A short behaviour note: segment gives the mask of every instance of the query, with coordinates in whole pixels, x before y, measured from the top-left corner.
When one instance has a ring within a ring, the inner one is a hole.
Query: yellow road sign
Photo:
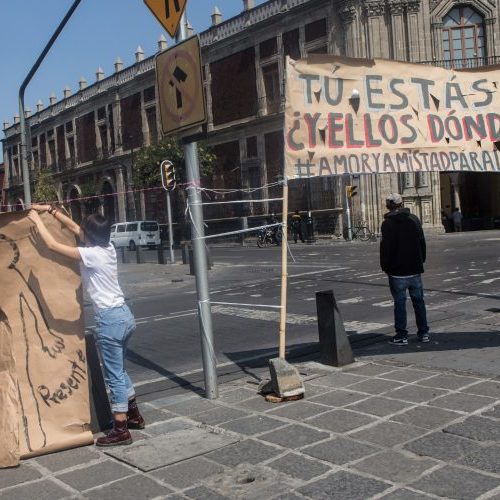
[[[187,1],[188,0],[144,0],[144,2],[154,15],[167,31],[171,37],[174,37],[178,28],[180,20],[184,11]]]
[[[163,134],[168,134],[198,125],[206,121],[206,111],[202,80],[200,46],[198,36],[194,36],[161,53],[156,56],[156,68],[157,90]]]

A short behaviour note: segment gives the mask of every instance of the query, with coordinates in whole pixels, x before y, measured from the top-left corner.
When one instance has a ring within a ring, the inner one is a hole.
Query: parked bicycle
[[[281,226],[277,226],[271,227],[264,228],[260,230],[257,239],[257,246],[260,248],[267,247],[271,245],[275,245],[280,246],[282,239],[282,230]]]
[[[364,241],[369,241],[375,237],[375,235],[368,227],[366,221],[357,221],[351,226],[351,230],[352,240],[357,239]],[[340,238],[348,239],[348,232],[347,227],[342,227],[337,224],[334,219],[332,230],[332,238],[342,239]]]
[[[368,241],[372,239],[375,235],[367,226],[365,221],[359,221],[355,222],[351,229],[352,233],[352,239],[358,239],[362,241]]]

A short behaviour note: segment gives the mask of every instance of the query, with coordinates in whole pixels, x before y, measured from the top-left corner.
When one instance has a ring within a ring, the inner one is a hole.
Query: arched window
[[[458,68],[479,66],[485,64],[485,46],[484,23],[483,17],[470,7],[461,6],[453,9],[443,18],[443,41],[444,59],[450,63],[446,67]]]

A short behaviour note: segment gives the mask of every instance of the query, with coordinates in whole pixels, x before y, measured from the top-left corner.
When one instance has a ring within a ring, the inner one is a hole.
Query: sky
[[[126,68],[135,62],[135,52],[138,46],[142,47],[146,58],[156,52],[158,39],[163,33],[171,46],[172,41],[164,29],[154,17],[142,0],[82,0],[26,89],[25,106],[35,112],[38,99],[47,107],[50,94],[54,91],[59,101],[62,97],[64,87],[69,86],[74,94],[78,89],[78,82],[83,75],[89,85],[95,81],[95,73],[99,66],[103,68],[106,77],[114,73],[114,62],[119,55]],[[0,120],[13,124],[13,116],[18,113],[18,97],[19,87],[56,28],[72,4],[74,0],[0,0],[0,49],[2,64],[0,75]],[[188,0],[186,10],[188,19],[196,32],[202,32],[211,25],[211,15],[215,5],[221,11],[223,21],[235,16],[243,10],[243,0]],[[0,162],[4,159],[0,143]],[[264,0],[256,0],[255,5],[261,4]],[[2,129],[0,137],[4,137]]]

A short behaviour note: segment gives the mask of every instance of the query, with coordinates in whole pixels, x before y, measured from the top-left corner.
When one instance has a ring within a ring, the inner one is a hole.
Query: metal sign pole
[[[173,233],[172,222],[171,207],[170,192],[168,191],[166,192],[167,208],[168,225],[169,237],[169,242],[170,256],[171,264],[175,264],[175,260],[173,248]]]
[[[192,239],[197,291],[203,362],[205,385],[205,394],[208,399],[216,399],[218,395],[216,363],[212,325],[210,298],[208,284],[207,256],[205,251],[203,214],[201,204],[201,194],[197,188],[200,183],[200,179],[197,144],[195,141],[184,145],[184,151],[188,184],[189,182],[188,196],[191,218],[191,235]],[[176,37],[177,42],[186,39],[185,14],[181,18],[180,25]]]
[[[40,65],[48,52],[64,27],[71,16],[78,6],[81,0],[75,0],[70,8],[45,47],[26,77],[22,83],[19,90],[19,104],[20,126],[20,156],[23,179],[24,191],[24,200],[25,208],[31,208],[31,193],[30,178],[27,157],[28,144],[26,128],[24,104],[24,96],[25,90]]]

